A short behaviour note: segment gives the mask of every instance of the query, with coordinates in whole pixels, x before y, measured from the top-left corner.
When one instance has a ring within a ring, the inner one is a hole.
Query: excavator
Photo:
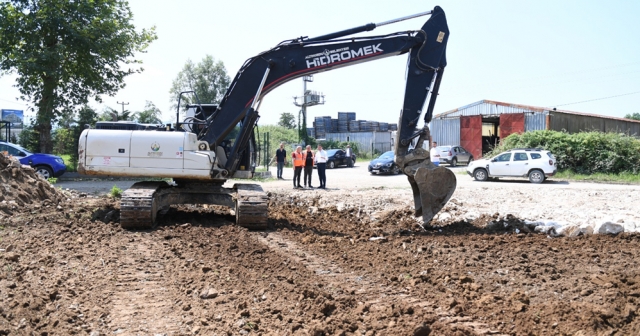
[[[126,229],[146,229],[155,227],[158,215],[166,212],[172,204],[211,204],[229,207],[235,215],[237,225],[253,229],[266,229],[268,217],[267,195],[258,184],[235,183],[232,187],[223,187],[229,178],[252,178],[255,171],[258,148],[256,141],[258,111],[264,96],[282,84],[301,77],[396,55],[407,54],[406,86],[395,143],[395,162],[407,176],[413,192],[416,218],[421,216],[426,225],[445,206],[456,188],[456,176],[448,169],[435,166],[423,144],[431,139],[428,124],[431,120],[446,62],[446,48],[449,32],[444,11],[437,5],[433,10],[379,23],[372,23],[312,38],[306,36],[283,41],[273,48],[246,60],[231,83],[219,104],[200,104],[194,91],[179,93],[175,124],[152,125],[129,122],[100,122],[95,127],[83,130],[79,140],[79,172],[89,175],[132,176],[154,177],[152,181],[138,182],[122,193],[120,218],[121,226]],[[374,36],[349,36],[385,25],[430,14],[421,29]],[[182,95],[195,95],[194,103],[181,105]],[[186,117],[180,120],[180,108],[187,108]],[[422,115],[425,124],[418,127]]]

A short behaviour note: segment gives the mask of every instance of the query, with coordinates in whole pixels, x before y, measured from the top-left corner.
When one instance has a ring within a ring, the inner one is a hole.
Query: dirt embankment
[[[32,206],[38,208],[43,205],[44,206],[56,205],[61,201],[66,198],[62,193],[51,186],[52,185],[37,175],[34,170],[29,167],[21,165],[17,159],[7,157],[0,154],[0,221],[3,216],[12,215],[14,211],[23,212]]]

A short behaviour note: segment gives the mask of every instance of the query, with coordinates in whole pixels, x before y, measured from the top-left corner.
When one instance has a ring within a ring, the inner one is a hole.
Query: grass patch
[[[624,172],[617,174],[606,174],[602,173],[588,174],[580,174],[570,170],[565,170],[559,171],[551,178],[553,179],[562,179],[578,181],[608,182],[625,183],[636,184],[640,184],[640,175],[628,172]]]
[[[67,154],[55,154],[59,156],[63,159],[65,166],[66,164],[66,171],[69,172],[77,172],[77,168],[76,167],[71,165],[71,155]]]
[[[111,190],[109,194],[112,198],[121,198],[122,194],[122,189],[119,188],[115,185],[114,185]]]

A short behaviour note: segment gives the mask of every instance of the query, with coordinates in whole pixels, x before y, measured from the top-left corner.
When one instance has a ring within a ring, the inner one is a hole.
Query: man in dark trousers
[[[322,189],[326,189],[326,164],[328,157],[327,153],[323,150],[322,145],[318,144],[316,153],[315,154],[315,158],[320,184],[318,188]]]
[[[301,189],[300,182],[301,173],[304,166],[304,157],[303,155],[301,146],[297,146],[295,152],[292,153],[292,158],[294,169],[294,174],[293,181],[294,189]]]
[[[279,179],[283,179],[282,175],[283,173],[283,169],[285,164],[286,156],[286,151],[284,148],[284,143],[283,141],[280,145],[279,149],[276,150],[275,159],[276,157],[277,167],[277,178]]]
[[[348,167],[353,167],[352,152],[350,145],[347,145],[345,150],[346,162]]]
[[[314,163],[314,155],[311,149],[311,145],[307,145],[306,150],[304,154],[304,159],[305,163],[304,168],[304,185],[305,187],[314,188],[311,184],[312,175]]]

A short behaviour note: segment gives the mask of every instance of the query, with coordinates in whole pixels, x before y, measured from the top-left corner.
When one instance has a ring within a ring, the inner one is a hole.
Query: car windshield
[[[330,149],[328,150],[327,151],[327,155],[330,156],[334,155],[338,150],[339,149]]]
[[[1,145],[5,145],[6,147],[7,148],[3,150],[7,150],[11,155],[18,155],[18,151],[21,151],[25,153],[27,157],[28,156],[34,154],[32,153],[26,149],[16,144],[10,143],[0,143]]]
[[[394,152],[392,151],[388,151],[379,156],[378,159],[389,160],[393,160],[394,158]]]

